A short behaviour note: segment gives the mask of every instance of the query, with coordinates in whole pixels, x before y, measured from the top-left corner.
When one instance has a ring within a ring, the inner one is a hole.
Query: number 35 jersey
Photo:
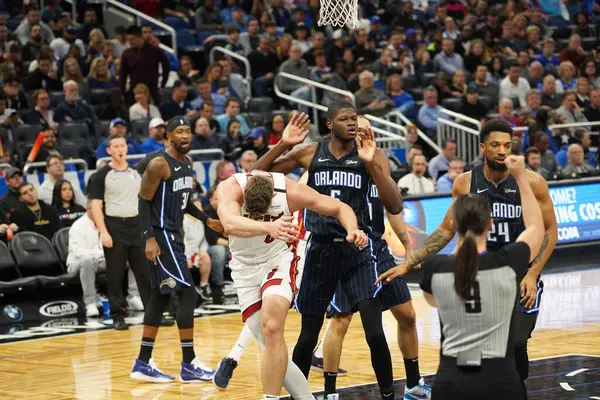
[[[511,174],[506,179],[496,186],[485,178],[483,170],[484,165],[479,165],[471,170],[471,181],[470,192],[487,198],[490,206],[493,224],[488,236],[487,244],[488,250],[497,251],[503,246],[509,243],[514,243],[518,237],[525,229],[525,227],[522,216],[522,207],[519,189],[515,179]]]
[[[229,245],[232,256],[238,264],[247,265],[251,265],[262,264],[269,260],[280,256],[291,250],[286,242],[280,240],[276,240],[269,235],[250,238],[245,238],[229,236]],[[285,176],[280,173],[270,173],[259,171],[255,171],[249,174],[241,173],[233,175],[243,191],[249,178],[255,175],[265,176],[273,180],[274,186],[274,195],[267,213],[262,216],[259,220],[267,222],[274,221],[284,216],[292,216],[288,206],[286,191],[286,183]],[[244,204],[242,208],[242,216],[249,217]]]

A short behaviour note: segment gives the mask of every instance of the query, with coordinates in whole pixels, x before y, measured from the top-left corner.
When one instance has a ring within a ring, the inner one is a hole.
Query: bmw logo
[[[9,320],[14,321],[20,321],[23,317],[22,311],[21,310],[18,306],[14,305],[8,305],[4,307],[4,314]]]

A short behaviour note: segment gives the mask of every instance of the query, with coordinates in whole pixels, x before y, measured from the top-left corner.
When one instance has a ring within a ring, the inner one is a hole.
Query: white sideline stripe
[[[571,377],[583,372],[587,371],[589,369],[587,368],[583,368],[571,372],[565,375],[568,377]]]
[[[574,389],[566,382],[560,382],[560,385],[564,390],[569,391],[574,391]]]

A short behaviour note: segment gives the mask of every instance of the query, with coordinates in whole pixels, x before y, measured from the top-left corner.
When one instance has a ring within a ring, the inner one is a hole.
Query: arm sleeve
[[[516,242],[503,247],[502,250],[505,254],[506,259],[508,264],[515,272],[519,281],[524,277],[529,267],[530,251],[529,245],[524,242]]]
[[[104,200],[105,184],[105,180],[107,173],[107,167],[104,167],[98,171],[89,182],[89,198],[91,199]]]
[[[194,205],[192,201],[190,196],[187,203],[186,209],[186,213],[191,215],[197,219],[203,222],[206,222],[208,218],[207,214]]]
[[[423,275],[419,284],[422,290],[428,293],[432,294],[431,283],[433,272],[433,262],[429,256],[422,264]]]

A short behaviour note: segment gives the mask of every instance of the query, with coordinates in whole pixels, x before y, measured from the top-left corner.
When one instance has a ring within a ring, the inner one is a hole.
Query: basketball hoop
[[[336,27],[342,27],[346,26],[353,30],[360,25],[360,22],[358,18],[358,0],[320,0],[320,6],[318,26],[328,25],[332,25]]]

